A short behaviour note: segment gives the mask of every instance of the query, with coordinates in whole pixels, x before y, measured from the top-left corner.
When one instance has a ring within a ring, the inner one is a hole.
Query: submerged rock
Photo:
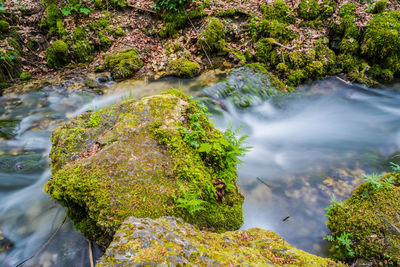
[[[3,236],[2,232],[0,230],[0,253],[10,250],[13,246],[13,244],[8,238]]]
[[[19,126],[20,121],[18,120],[0,120],[0,140],[5,139],[11,139],[15,137],[16,135],[16,131]]]
[[[374,263],[378,266],[398,265],[400,262],[400,209],[399,201],[400,197],[400,172],[388,174],[379,180],[370,179],[371,182],[363,184],[356,188],[352,196],[343,203],[337,203],[330,207],[327,214],[329,219],[327,225],[331,232],[327,239],[333,242],[330,253],[336,259],[352,262],[356,259],[363,259]]]
[[[52,177],[45,186],[45,191],[68,208],[67,214],[78,230],[101,246],[106,247],[110,243],[115,232],[128,216],[157,218],[161,216],[178,216],[198,227],[216,231],[235,230],[242,225],[242,206],[243,198],[236,184],[237,176],[236,172],[237,158],[244,150],[240,147],[241,141],[236,139],[232,131],[222,132],[214,128],[200,105],[180,92],[172,89],[159,95],[145,98],[138,102],[128,101],[93,112],[88,112],[56,129],[51,136],[52,146],[50,156],[52,163]]]
[[[174,217],[163,217],[156,220],[130,217],[125,220],[120,229],[115,235],[113,241],[103,256],[99,261],[97,266],[129,266],[135,263],[135,266],[250,266],[275,266],[279,265],[290,266],[342,266],[330,260],[312,255],[293,247],[275,233],[257,228],[253,228],[242,231],[233,231],[220,234],[200,230]]]

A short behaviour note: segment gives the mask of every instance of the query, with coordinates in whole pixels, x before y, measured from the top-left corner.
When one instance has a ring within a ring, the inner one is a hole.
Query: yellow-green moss
[[[74,43],[75,44],[71,47],[73,54],[74,58],[79,62],[82,63],[87,62],[91,62],[93,59],[93,52],[94,54],[93,48],[89,43],[89,41],[85,40],[83,41],[79,40]]]
[[[281,22],[277,20],[268,20],[264,19],[260,20],[256,18],[252,18],[249,23],[250,32],[253,38],[253,39],[257,40],[264,37],[276,39],[279,43],[285,44],[298,37],[298,34],[294,32],[290,29],[288,24]]]
[[[139,57],[136,49],[129,49],[123,51],[110,54],[106,55],[105,58],[104,67],[110,71],[113,78],[116,79],[126,79],[132,77],[136,71],[137,71],[143,66],[143,62],[141,61]]]
[[[18,78],[21,72],[22,62],[20,53],[14,49],[15,50],[8,50],[0,49],[0,82],[4,83],[5,84],[4,82],[11,80],[14,78]]]
[[[294,15],[284,0],[276,0],[272,3],[269,3],[265,4],[263,2],[260,6],[264,18],[268,20],[277,20],[281,22],[288,23],[294,23],[295,19]]]
[[[178,77],[190,78],[194,77],[198,75],[200,70],[200,65],[196,62],[191,61],[185,58],[181,58],[176,60],[171,60],[168,64],[168,69],[167,71],[168,75],[172,75]]]
[[[0,33],[7,33],[9,29],[9,25],[10,26],[8,22],[4,20],[0,20]]]
[[[153,266],[157,265],[164,266],[263,266],[345,266],[345,265],[301,251],[288,243],[275,233],[258,228],[252,228],[247,230],[227,232],[220,234],[205,231],[201,231],[179,219],[168,217],[164,217],[154,220],[129,217],[124,223],[115,236],[114,240],[98,263],[98,267],[111,266]]]
[[[214,128],[202,108],[179,91],[169,91],[161,95],[145,98],[138,102],[128,101],[91,113],[82,114],[76,119],[61,126],[54,131],[51,138],[53,146],[50,154],[53,178],[49,180],[44,190],[69,209],[67,214],[77,229],[103,247],[108,245],[114,233],[127,216],[156,218],[162,216],[177,216],[200,227],[221,231],[238,229],[242,223],[242,207],[243,197],[238,190],[236,183],[237,148],[237,141],[232,133],[225,134]],[[224,198],[217,200],[215,180],[225,184]]]
[[[209,52],[213,53],[217,53],[226,52],[225,29],[224,25],[219,19],[215,17],[210,17],[212,18],[208,18],[207,26],[205,28],[199,35],[199,43],[202,47],[204,49]]]
[[[84,29],[82,27],[78,26],[79,27],[74,28],[72,33],[72,37],[74,41],[81,40],[82,40],[86,39],[86,35]]]
[[[351,197],[342,204],[336,204],[331,207],[327,214],[329,219],[327,225],[331,232],[331,240],[333,240],[333,245],[331,249],[331,254],[335,259],[349,261],[358,258],[374,262],[378,266],[390,266],[391,264],[397,266],[400,262],[400,252],[399,248],[400,244],[400,223],[399,219],[400,209],[399,203],[400,195],[400,174],[399,172],[388,174],[380,180],[381,182],[385,179],[392,179],[392,185],[376,189],[369,183],[365,183],[361,185],[356,189]],[[338,238],[347,235],[350,242],[349,248],[346,248],[344,244]],[[353,251],[354,255],[348,252]]]
[[[20,79],[24,81],[30,80],[32,76],[29,72],[22,72],[20,76]]]
[[[60,69],[66,64],[69,62],[68,50],[68,46],[67,45],[64,41],[59,40],[54,42],[47,48],[46,53],[46,62],[49,67],[53,69]]]
[[[376,2],[374,7],[372,11],[372,13],[376,14],[384,12],[384,11],[386,8],[387,4],[387,0],[380,0]]]
[[[61,11],[59,10],[56,4],[51,4],[47,6],[46,11],[46,15],[45,20],[44,22],[49,31],[49,34],[54,35],[58,35],[62,38],[66,33],[66,31],[63,24]]]
[[[320,6],[317,0],[301,0],[298,9],[298,13],[299,17],[307,20],[311,20],[317,18],[320,12]]]

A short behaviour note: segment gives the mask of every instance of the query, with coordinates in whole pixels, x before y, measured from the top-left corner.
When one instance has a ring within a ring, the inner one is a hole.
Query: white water
[[[244,124],[244,132],[250,136],[248,142],[253,148],[247,155],[239,171],[239,184],[246,198],[244,205],[244,228],[259,227],[275,231],[299,248],[322,255],[326,254],[326,244],[322,239],[327,231],[324,225],[325,220],[323,207],[328,206],[332,191],[341,199],[348,197],[358,181],[352,178],[366,171],[386,170],[389,158],[400,150],[400,92],[394,88],[384,90],[373,90],[355,86],[349,86],[335,79],[328,79],[303,88],[299,94],[290,96],[278,96],[246,110],[237,109],[227,100],[219,99],[226,107],[221,116],[213,116],[217,126],[224,130],[230,122],[237,126]],[[0,152],[18,154],[29,151],[48,157],[50,132],[61,122],[87,110],[109,105],[129,96],[137,98],[177,86],[177,79],[165,82],[141,83],[116,85],[116,89],[110,88],[110,94],[102,97],[54,92],[49,88],[44,92],[21,96],[22,104],[10,108],[8,114],[3,114],[0,118],[17,118],[22,120],[14,140],[0,141]],[[23,174],[11,171],[0,174],[0,230],[16,244],[10,251],[0,254],[0,266],[13,266],[35,253],[61,223],[66,212],[43,193],[43,185],[50,177],[48,167],[39,172]],[[87,242],[67,221],[43,252],[28,262],[26,266],[37,264],[44,266],[88,266]],[[182,86],[185,91],[194,93],[190,88],[210,83],[202,79],[200,82],[186,81]],[[261,183],[256,176],[269,185]]]

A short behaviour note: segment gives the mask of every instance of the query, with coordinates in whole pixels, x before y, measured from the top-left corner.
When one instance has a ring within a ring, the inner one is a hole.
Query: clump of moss
[[[10,24],[8,22],[4,20],[0,20],[0,33],[7,33],[9,29]]]
[[[261,4],[260,8],[261,8],[263,14],[263,18],[269,20],[277,20],[284,23],[294,23],[295,21],[295,17],[293,13],[288,6],[284,0],[275,0],[273,3]]]
[[[11,80],[14,78],[18,78],[21,73],[22,62],[20,53],[14,49],[15,50],[7,50],[1,49],[0,52],[0,82],[7,84],[3,82],[5,82]]]
[[[372,11],[372,13],[376,14],[384,12],[384,11],[386,8],[387,4],[387,0],[380,0],[376,2],[374,7]]]
[[[58,8],[56,4],[49,4],[46,9],[45,26],[49,29],[49,33],[53,35],[58,35],[62,38],[66,33],[66,31],[63,25],[62,17],[62,13],[61,12]]]
[[[183,28],[188,25],[189,21],[198,18],[202,17],[207,15],[202,8],[198,7],[187,12],[188,11],[177,10],[179,11],[168,11],[162,14],[162,18],[163,20],[164,26],[159,33],[162,38],[166,38],[170,37],[174,38],[177,37],[178,30]]]
[[[207,27],[206,25],[205,29],[199,34],[199,43],[202,47],[204,49],[209,52],[214,53],[226,53],[225,29],[224,25],[217,17],[212,17],[208,19]]]
[[[45,185],[45,191],[67,208],[67,214],[77,229],[103,247],[107,247],[114,233],[128,216],[134,216],[140,218],[157,218],[161,216],[177,216],[199,227],[205,227],[210,230],[221,231],[238,229],[243,221],[241,208],[243,199],[236,184],[238,157],[243,151],[241,146],[243,139],[237,140],[234,132],[229,131],[224,134],[213,126],[202,107],[177,90],[172,90],[159,95],[145,98],[138,102],[127,101],[93,112],[86,113],[56,129],[53,133],[51,139],[53,146],[51,152],[53,178]]]
[[[129,49],[121,52],[114,53],[106,55],[104,65],[104,67],[110,71],[113,78],[116,79],[126,79],[132,77],[136,71],[137,71],[143,66],[143,62],[141,61],[139,57],[136,49]]]
[[[190,78],[194,77],[198,75],[200,70],[200,65],[196,62],[191,61],[185,58],[181,58],[176,60],[171,60],[168,64],[168,68],[167,73],[170,75],[176,76],[177,77]]]
[[[327,214],[328,218],[327,225],[332,234],[327,238],[334,243],[330,251],[332,256],[336,259],[350,262],[357,258],[372,261],[378,266],[383,266],[396,265],[400,263],[400,237],[399,233],[400,223],[398,217],[400,213],[400,207],[397,202],[400,198],[400,175],[398,171],[395,173],[390,173],[378,180],[379,176],[357,187],[352,196],[343,203],[337,203],[329,207]]]
[[[298,37],[298,34],[294,32],[290,29],[288,24],[281,22],[277,20],[268,20],[264,19],[260,20],[256,18],[252,18],[249,23],[250,30],[251,36],[252,34],[253,39],[258,40],[265,37],[269,38],[273,38],[277,41],[283,44],[287,43],[294,39]]]
[[[301,0],[300,5],[299,3],[298,11],[299,17],[308,20],[312,20],[318,17],[318,16],[320,12],[320,6],[317,0]]]
[[[60,69],[69,62],[68,50],[68,46],[67,45],[64,41],[59,40],[54,42],[47,48],[46,53],[46,62],[49,67],[53,69]]]
[[[22,72],[20,76],[20,79],[24,81],[30,80],[32,76],[29,72]]]
[[[86,62],[90,62],[92,61],[94,56],[93,55],[94,51],[88,40],[83,40],[85,41],[77,40],[71,48],[73,53],[74,58],[79,62],[82,63]]]
[[[74,28],[72,32],[72,38],[74,41],[78,40],[82,40],[86,39],[86,35],[84,29],[82,27],[78,26],[79,27]]]
[[[21,55],[22,54],[22,50],[21,46],[19,42],[13,38],[9,38],[8,37],[7,42],[14,50],[15,51],[19,54]]]

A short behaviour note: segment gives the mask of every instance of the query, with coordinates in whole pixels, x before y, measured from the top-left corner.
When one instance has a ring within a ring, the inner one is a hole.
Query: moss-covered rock
[[[20,52],[14,49],[15,50],[5,50],[1,49],[0,52],[0,82],[6,82],[19,77],[21,73],[22,62]]]
[[[44,20],[45,25],[48,29],[50,34],[58,34],[61,38],[66,32],[64,28],[62,18],[62,14],[60,10],[58,8],[56,4],[51,4],[47,6],[46,10],[46,14],[45,21]]]
[[[299,17],[307,20],[311,20],[317,18],[320,12],[320,6],[317,0],[301,0],[300,5],[299,3],[298,11]]]
[[[4,20],[0,20],[0,33],[7,33],[9,29],[9,25],[10,26],[8,22]]]
[[[376,2],[374,7],[372,11],[372,13],[376,14],[384,12],[384,11],[386,8],[387,4],[387,0],[380,0]]]
[[[32,76],[29,72],[22,72],[20,76],[20,79],[24,81],[30,80]]]
[[[49,67],[53,69],[60,69],[66,64],[69,62],[68,50],[68,46],[67,45],[64,41],[59,40],[54,42],[47,48],[46,53],[46,62]]]
[[[223,133],[215,129],[199,105],[178,91],[173,90],[163,94],[145,98],[138,102],[128,101],[94,112],[88,112],[56,129],[53,133],[51,139],[53,145],[50,155],[52,163],[52,177],[45,186],[45,191],[67,208],[67,214],[74,224],[75,228],[105,248],[110,243],[114,233],[128,216],[155,218],[168,215],[180,217],[196,226],[218,231],[238,229],[242,223],[242,207],[243,197],[238,190],[236,168],[238,161],[237,157],[242,151],[232,132]]]
[[[163,217],[156,220],[130,217],[125,220],[120,229],[116,234],[113,241],[97,265],[102,267],[107,266],[203,266],[344,266],[331,260],[315,256],[295,248],[288,243],[275,233],[257,228],[253,228],[241,231],[227,232],[220,234],[201,231],[177,218],[171,217]]]
[[[339,260],[343,260],[351,262],[355,259],[359,258],[374,262],[378,266],[388,266],[393,265],[397,266],[400,262],[400,207],[399,203],[400,195],[400,172],[388,174],[379,181],[373,183],[365,183],[361,185],[356,189],[351,197],[343,203],[331,206],[327,214],[329,219],[327,225],[331,232],[329,240],[333,241],[331,252],[332,257]]]
[[[199,43],[202,47],[205,50],[212,53],[226,53],[225,28],[224,24],[216,17],[212,17],[208,19],[207,25],[204,29],[199,36]]]
[[[84,41],[79,40],[74,43],[75,44],[71,47],[73,54],[74,58],[79,62],[82,63],[86,62],[90,62],[93,60],[94,56],[94,51],[93,46],[91,46],[88,40],[82,40]]]
[[[288,23],[292,23],[296,20],[294,15],[284,0],[276,0],[272,3],[265,3],[267,4],[262,3],[260,6],[261,9],[263,14],[263,17],[268,20],[277,20],[281,22]]]
[[[194,77],[198,75],[200,70],[200,65],[196,62],[191,61],[185,58],[179,58],[181,59],[171,60],[168,64],[167,74],[173,76],[186,78],[190,78]]]
[[[143,66],[143,62],[141,61],[139,57],[136,49],[129,49],[121,52],[118,52],[106,55],[105,58],[104,67],[110,71],[113,78],[116,79],[126,79],[132,77],[136,71],[137,71]]]
[[[375,15],[373,19],[370,21],[366,27],[365,34],[362,44],[361,49],[362,54],[366,56],[372,60],[380,61],[392,55],[400,55],[400,11],[390,11]]]
[[[25,174],[30,173],[40,173],[44,171],[47,166],[47,162],[46,158],[39,154],[31,152],[32,153],[18,154],[20,155],[4,154],[0,155],[0,173],[21,173]],[[0,139],[1,137],[1,131],[0,133]],[[1,121],[0,124],[1,126]]]
[[[5,120],[0,120],[0,140],[3,139],[11,139],[15,137],[16,135],[16,131],[19,126],[20,121],[18,120],[11,120],[3,119]]]

